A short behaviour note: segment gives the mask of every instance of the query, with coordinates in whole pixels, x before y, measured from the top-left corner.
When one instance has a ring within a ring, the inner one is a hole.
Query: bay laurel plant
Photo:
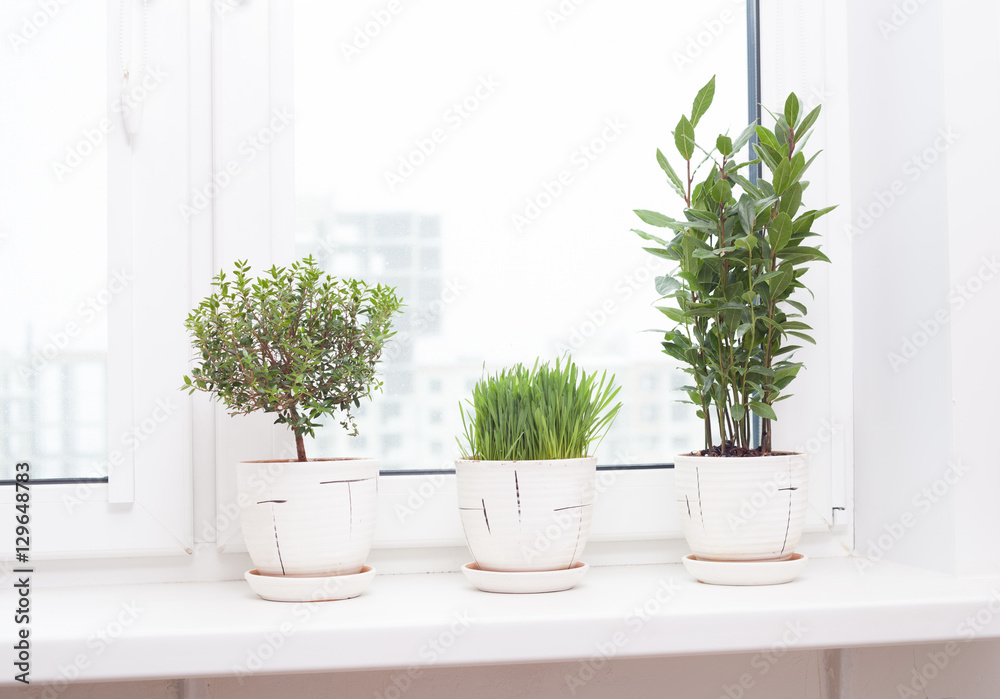
[[[184,322],[197,354],[196,364],[183,382],[188,392],[205,391],[224,403],[232,415],[262,411],[276,414],[275,424],[286,424],[295,434],[298,461],[307,461],[303,436],[313,436],[322,416],[341,412],[341,425],[355,436],[358,430],[351,411],[375,390],[382,389],[375,371],[385,344],[394,334],[391,330],[393,316],[402,308],[394,288],[330,276],[321,271],[311,256],[286,267],[275,266],[253,279],[246,261],[237,262],[231,278],[222,271],[213,279],[214,292],[199,303]]]
[[[464,459],[495,461],[516,460],[545,460],[579,458],[591,455],[591,446],[600,443],[621,408],[621,403],[613,403],[621,388],[614,387],[614,376],[586,374],[568,358],[562,365],[557,358],[554,365],[535,363],[531,370],[520,364],[481,379],[474,387],[469,413],[461,405],[465,444],[457,438]]]
[[[659,149],[655,155],[671,189],[684,202],[677,218],[643,209],[635,212],[647,225],[667,229],[662,237],[633,228],[638,235],[656,245],[644,249],[655,255],[677,263],[676,270],[655,279],[657,293],[669,304],[658,307],[677,326],[664,334],[663,352],[681,362],[693,383],[683,388],[704,424],[704,455],[765,454],[771,452],[771,421],[776,420],[773,404],[790,396],[785,391],[803,365],[793,359],[797,341],[814,342],[803,319],[807,311],[800,290],[808,291],[801,279],[814,261],[830,262],[818,246],[810,245],[814,221],[835,207],[801,210],[808,183],[802,178],[818,153],[807,158],[803,150],[820,113],[819,105],[806,114],[794,92],[787,97],[783,112],[774,116],[774,129],[752,123],[734,139],[720,134],[708,148],[695,140],[695,129],[714,99],[715,77],[697,93],[690,115],[682,115],[673,133],[675,148],[684,164],[677,172]],[[751,416],[761,417],[760,448],[752,449]],[[754,161],[740,162],[740,153],[753,137]],[[766,171],[752,183],[749,170],[762,163]],[[718,428],[718,445],[714,443],[713,424]]]

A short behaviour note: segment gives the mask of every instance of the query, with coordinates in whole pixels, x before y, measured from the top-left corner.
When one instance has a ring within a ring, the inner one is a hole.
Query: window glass
[[[15,462],[30,461],[32,479],[98,477],[106,475],[107,427],[107,308],[109,301],[107,257],[107,133],[116,126],[107,111],[107,20],[105,3],[39,3],[33,0],[5,0],[0,6],[0,94],[5,96],[0,115],[0,289],[4,302],[0,358],[0,480],[12,478]]]
[[[296,253],[314,255],[329,272],[395,285],[407,305],[383,364],[384,394],[358,412],[362,440],[347,438],[335,424],[319,433],[315,455],[359,455],[374,449],[386,469],[447,468],[457,453],[456,437],[461,431],[460,405],[481,373],[519,362],[554,359],[568,351],[583,367],[615,373],[625,408],[597,454],[602,463],[668,463],[676,453],[701,446],[702,429],[689,406],[674,406],[685,377],[662,352],[656,332],[668,323],[655,308],[654,277],[667,269],[629,229],[646,227],[631,211],[643,207],[678,216],[680,207],[654,157],[658,146],[678,164],[671,130],[703,84],[717,74],[716,102],[699,126],[700,141],[711,142],[721,129],[738,133],[746,123],[746,31],[744,2],[668,3],[655,0],[591,3],[526,0],[492,3],[433,0],[366,5],[300,0],[295,5]]]

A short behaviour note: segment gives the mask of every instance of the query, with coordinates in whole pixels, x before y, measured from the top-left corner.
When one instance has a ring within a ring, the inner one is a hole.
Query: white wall
[[[247,679],[242,685],[236,678],[72,685],[57,695],[63,699],[270,699],[281,696],[322,697],[333,699],[399,699],[489,699],[578,697],[583,699],[669,697],[690,699],[863,699],[958,697],[962,699],[994,699],[1000,695],[1000,641],[856,649],[839,652],[797,651],[782,655],[752,654],[688,658],[615,660],[596,670],[592,678],[579,663],[569,663],[490,667],[428,669],[397,695],[392,681],[404,674],[399,671],[263,677]],[[30,689],[2,689],[0,697],[12,699],[46,697],[42,687]],[[571,692],[566,676],[590,678],[581,686],[575,683]]]
[[[831,695],[822,692],[827,675],[821,667],[822,653],[799,651],[772,658],[761,655],[742,655],[662,659],[633,659],[613,661],[591,673],[581,663],[459,668],[430,668],[408,685],[404,682],[392,683],[405,675],[404,671],[372,672],[250,678],[242,684],[234,678],[182,681],[73,686],[58,696],[64,699],[122,699],[140,697],[155,699],[269,699],[280,696],[321,697],[332,699],[398,699],[404,696],[408,699],[507,699],[526,697],[576,697],[590,699],[614,696],[636,698],[669,696],[692,699],[825,699]],[[35,692],[10,692],[11,699],[39,695]],[[567,678],[585,679],[581,685]],[[740,688],[741,677],[746,688]]]
[[[903,356],[902,338],[911,338],[933,310],[945,303],[949,287],[947,169],[942,161],[914,172],[912,159],[933,143],[938,128],[946,128],[942,58],[941,3],[927,2],[902,25],[890,31],[878,23],[891,17],[892,2],[849,3],[851,132],[852,183],[855,346],[855,456],[857,548],[862,555],[884,533],[884,526],[913,508],[914,495],[941,475],[950,457],[950,347],[945,329],[895,368],[890,361],[891,352]],[[949,498],[918,517],[912,531],[890,549],[887,558],[950,571],[953,567],[951,540],[954,512]]]
[[[963,287],[971,299],[953,316],[951,344],[952,364],[952,454],[970,468],[956,495],[955,551],[957,571],[965,574],[1000,573],[1000,509],[994,505],[994,495],[1000,492],[1000,459],[982,448],[994,438],[999,410],[996,396],[1000,394],[1000,373],[984,369],[984,362],[996,354],[1000,313],[1000,237],[996,223],[983,222],[983,201],[995,199],[994,188],[981,186],[984,137],[996,131],[1000,118],[1000,54],[995,39],[1000,28],[1000,6],[997,2],[948,1],[943,17],[945,98],[948,105],[948,122],[960,139],[949,152],[947,161],[948,229],[950,272],[953,288]]]
[[[1000,642],[993,641],[943,645],[905,646],[886,648],[857,649],[843,652],[841,680],[842,686],[851,690],[841,696],[853,699],[924,699],[928,698],[992,699],[1000,695],[1000,665],[996,662],[1000,651]]]
[[[980,0],[880,2],[849,3],[850,132],[853,238],[857,551],[901,562],[962,574],[1000,573],[1000,547],[995,536],[1000,520],[993,498],[1000,488],[997,458],[985,448],[995,430],[1000,375],[984,366],[996,352],[1000,270],[991,266],[1000,248],[996,224],[986,220],[994,186],[983,183],[985,143],[998,120],[999,55],[993,40],[999,25],[997,3]],[[949,462],[959,462],[964,471],[949,470]],[[903,535],[885,538],[891,528]]]

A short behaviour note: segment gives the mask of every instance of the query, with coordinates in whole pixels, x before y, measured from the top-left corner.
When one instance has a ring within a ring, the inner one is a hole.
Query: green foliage
[[[683,389],[705,424],[705,449],[713,448],[713,421],[719,428],[722,452],[733,446],[750,449],[752,414],[762,418],[762,450],[770,452],[770,421],[777,419],[772,404],[789,396],[784,392],[803,365],[792,360],[796,340],[811,342],[810,327],[799,319],[807,313],[796,292],[805,288],[802,279],[812,261],[830,262],[818,246],[809,244],[814,221],[835,207],[800,212],[807,182],[801,179],[816,155],[807,160],[801,151],[819,115],[820,106],[803,116],[797,96],[790,94],[772,129],[752,123],[734,141],[726,134],[718,136],[711,151],[696,144],[694,128],[715,97],[715,77],[695,97],[690,118],[682,116],[674,132],[674,146],[686,165],[683,180],[658,149],[655,157],[672,190],[684,201],[681,219],[646,210],[635,211],[643,222],[666,230],[659,236],[633,229],[640,237],[654,244],[644,250],[677,263],[677,270],[656,279],[656,291],[671,304],[658,307],[677,326],[664,334],[663,351],[683,364],[693,383]],[[735,157],[753,136],[756,161],[738,163]],[[771,177],[751,184],[748,169],[762,163]],[[704,159],[692,165],[697,153],[705,153]],[[708,163],[707,171],[698,180],[698,171]]]
[[[231,280],[222,270],[212,281],[216,290],[192,311],[185,322],[199,359],[190,376],[184,376],[184,389],[205,391],[225,403],[232,415],[261,411],[278,414],[275,423],[288,425],[295,433],[299,460],[305,461],[303,435],[313,436],[320,417],[342,411],[341,425],[354,436],[358,432],[351,410],[381,385],[375,372],[386,341],[392,336],[391,320],[402,306],[393,289],[380,285],[373,288],[362,281],[336,278],[323,273],[310,256],[287,267],[273,267],[255,279],[249,278],[250,265],[237,261]]]
[[[521,364],[480,380],[474,388],[470,414],[462,409],[466,446],[458,439],[464,458],[483,460],[548,460],[586,457],[593,442],[600,443],[621,407],[621,403],[612,404],[620,389],[614,386],[614,375],[608,380],[605,371],[598,380],[596,372],[587,375],[568,358],[564,366],[557,359],[554,367],[536,362],[530,371]]]

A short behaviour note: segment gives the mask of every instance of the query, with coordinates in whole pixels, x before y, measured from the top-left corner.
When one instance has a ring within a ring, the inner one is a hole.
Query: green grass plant
[[[499,461],[504,460],[543,460],[580,458],[591,455],[590,449],[601,441],[620,410],[621,402],[612,404],[621,389],[614,386],[614,376],[607,378],[607,372],[586,374],[568,358],[563,364],[557,359],[554,364],[536,362],[531,370],[520,364],[481,379],[474,388],[469,412],[461,405],[465,442],[458,440],[464,459]]]

